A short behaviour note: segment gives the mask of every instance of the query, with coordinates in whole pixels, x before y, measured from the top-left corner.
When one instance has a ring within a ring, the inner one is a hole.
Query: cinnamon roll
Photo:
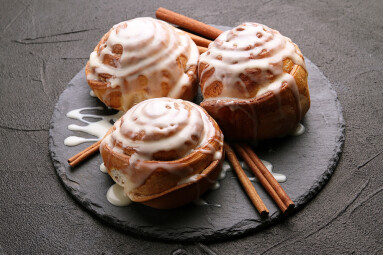
[[[213,184],[221,170],[223,159],[223,135],[216,122],[200,107],[191,102],[178,99],[164,98],[156,98],[144,101],[134,106],[117,121],[101,143],[100,150],[105,166],[115,182],[124,188],[124,194],[129,197],[132,201],[142,203],[155,208],[174,208],[190,202],[197,198]]]
[[[204,100],[201,105],[219,124],[226,138],[232,140],[260,140],[284,135],[293,130],[309,109],[310,105],[309,91],[307,81],[307,73],[303,56],[297,46],[288,38],[282,35],[277,31],[256,23],[245,23],[221,34],[214,42],[209,45],[208,51],[200,56],[199,65],[200,84]]]
[[[199,55],[198,48],[188,35],[166,23],[152,18],[136,18],[113,26],[103,37],[92,53],[86,67],[86,77],[89,85],[100,100],[108,106],[120,110],[126,111],[135,104],[149,98],[162,97],[167,97],[191,100],[195,97],[197,90],[197,63]]]

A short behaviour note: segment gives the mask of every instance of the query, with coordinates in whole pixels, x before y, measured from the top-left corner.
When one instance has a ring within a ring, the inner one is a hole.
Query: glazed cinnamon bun
[[[108,106],[116,109],[126,111],[135,104],[149,98],[162,97],[167,97],[191,100],[195,97],[197,90],[197,63],[199,55],[198,48],[188,35],[166,23],[152,18],[136,18],[113,26],[103,37],[92,53],[86,67],[86,77],[89,85],[100,100]]]
[[[156,98],[144,101],[134,106],[117,121],[101,143],[100,150],[105,166],[115,182],[124,188],[124,194],[129,197],[132,201],[142,203],[155,208],[172,208],[180,206],[195,200],[213,184],[221,170],[223,159],[223,135],[216,122],[200,107],[191,102],[178,99],[164,98]]]
[[[303,56],[297,46],[288,38],[282,35],[277,31],[256,23],[245,23],[221,34],[214,42],[209,45],[208,51],[200,56],[199,65],[199,71],[200,85],[204,100],[201,105],[219,124],[226,138],[232,140],[260,140],[284,135],[293,130],[309,109],[310,105],[309,91],[307,81],[307,73]]]

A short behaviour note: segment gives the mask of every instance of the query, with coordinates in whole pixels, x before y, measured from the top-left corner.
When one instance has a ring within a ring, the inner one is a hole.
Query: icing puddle
[[[71,111],[67,113],[66,117],[73,119],[78,120],[86,124],[82,126],[74,124],[69,125],[68,129],[72,131],[80,131],[87,134],[94,136],[96,138],[88,138],[76,136],[68,136],[64,141],[65,146],[75,146],[87,142],[95,142],[102,138],[106,133],[112,126],[114,122],[120,118],[124,113],[120,111],[115,114],[111,115],[101,115],[97,114],[83,113],[85,111],[94,110],[92,111],[100,110],[104,110],[104,107],[83,107],[85,108],[76,109]],[[89,119],[94,119],[99,120],[93,122],[86,120]]]
[[[117,184],[113,184],[108,190],[106,195],[107,199],[112,205],[119,206],[125,206],[129,205],[132,201],[128,197],[124,195],[124,188],[120,186]]]
[[[106,109],[103,107],[85,107],[83,108],[73,110],[67,113],[67,117],[81,122],[85,125],[69,124],[68,129],[72,131],[79,131],[88,136],[90,135],[94,138],[88,138],[81,136],[68,136],[64,141],[64,145],[72,147],[87,142],[95,142],[101,139],[118,119],[125,113],[121,111],[110,115],[105,115],[94,113]],[[106,196],[108,201],[115,206],[128,206],[132,201],[124,195],[123,188],[116,184],[113,184],[107,192]],[[226,176],[228,171],[231,171],[231,166],[226,160],[223,164],[222,171],[219,176],[217,181],[209,188],[213,191],[219,189],[221,185],[220,185],[219,181],[224,179]],[[262,160],[267,169],[268,169],[279,183],[284,183],[287,179],[285,175],[278,173],[274,173],[272,164],[268,161]],[[296,126],[296,129],[288,135],[297,136],[302,135],[305,131],[305,127],[300,123]],[[200,206],[208,206],[221,207],[221,205],[209,203],[200,197],[193,203]],[[245,171],[249,172],[249,169],[245,163],[246,162],[241,161],[241,166]],[[108,173],[103,163],[100,166],[100,171],[104,173]],[[258,181],[256,177],[248,177],[252,181]],[[96,121],[90,121],[87,119],[92,119]],[[87,113],[91,111],[93,113]]]
[[[279,173],[275,173],[272,171],[273,167],[273,166],[270,162],[263,160],[261,160],[262,162],[277,181],[278,183],[282,183],[286,181],[287,179],[288,178],[284,175]],[[250,171],[248,167],[244,161],[240,161],[241,167],[246,171],[250,172]],[[259,182],[257,178],[258,177],[249,177],[250,181],[252,181]]]

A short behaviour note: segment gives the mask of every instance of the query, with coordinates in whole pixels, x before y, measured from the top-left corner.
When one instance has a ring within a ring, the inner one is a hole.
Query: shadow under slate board
[[[78,202],[82,204],[86,210],[118,228],[135,234],[167,240],[187,241],[220,240],[254,231],[273,223],[284,217],[276,205],[259,183],[253,182],[256,189],[270,211],[269,217],[261,218],[240,185],[233,171],[228,171],[226,177],[219,181],[220,185],[218,189],[208,191],[201,198],[208,203],[204,205],[190,204],[173,210],[161,210],[150,208],[140,204],[133,203],[125,207],[116,207],[108,202],[106,196],[107,191],[114,182],[109,176],[99,170],[102,160],[100,155],[96,155],[77,167],[72,169],[67,163],[67,159],[89,146],[91,143],[84,143],[74,147],[63,145],[66,137],[76,134],[80,136],[81,132],[75,132],[68,129],[68,125],[81,123],[66,116],[69,111],[85,107],[95,107],[104,106],[101,114],[106,115],[116,113],[107,109],[97,98],[90,96],[90,89],[86,81],[84,68],[71,80],[67,88],[61,95],[57,104],[51,121],[50,136],[50,144],[51,156],[58,175],[66,188]],[[330,83],[321,72],[310,60],[306,59],[309,76],[308,80],[311,98],[311,106],[302,123],[306,129],[304,134],[296,137],[288,136],[263,142],[258,146],[256,152],[259,157],[272,163],[274,171],[287,176],[287,181],[281,184],[296,206],[295,210],[300,208],[317,194],[331,176],[339,159],[344,139],[344,123],[340,105],[336,95]],[[230,28],[216,26],[224,30]],[[201,99],[200,93],[197,101]]]

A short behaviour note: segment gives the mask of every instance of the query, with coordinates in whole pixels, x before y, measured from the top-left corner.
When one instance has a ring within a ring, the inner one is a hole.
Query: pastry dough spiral
[[[174,207],[189,202],[199,196],[217,177],[223,157],[223,136],[216,122],[200,107],[190,102],[178,99],[162,98],[157,98],[144,101],[134,106],[119,120],[115,124],[101,144],[100,151],[106,167],[109,173],[116,183],[124,187],[124,193],[134,201],[145,203],[153,207],[164,208]],[[205,184],[196,188],[194,192],[190,191],[177,201],[170,201],[164,196],[197,182],[208,177],[210,184]]]
[[[286,134],[297,125],[309,108],[310,102],[304,59],[298,47],[288,38],[282,35],[277,31],[256,23],[245,23],[233,29],[224,32],[209,46],[208,51],[200,56],[199,69],[200,85],[204,100],[201,104],[218,123],[222,129],[226,138],[234,140],[259,139],[265,139]]]
[[[86,67],[86,75],[89,86],[93,89],[96,96],[108,106],[120,110],[126,111],[135,104],[149,98],[160,97],[168,97],[192,100],[196,93],[196,71],[199,54],[197,47],[188,35],[166,23],[152,18],[136,18],[113,26],[109,32],[105,34],[91,55]]]

